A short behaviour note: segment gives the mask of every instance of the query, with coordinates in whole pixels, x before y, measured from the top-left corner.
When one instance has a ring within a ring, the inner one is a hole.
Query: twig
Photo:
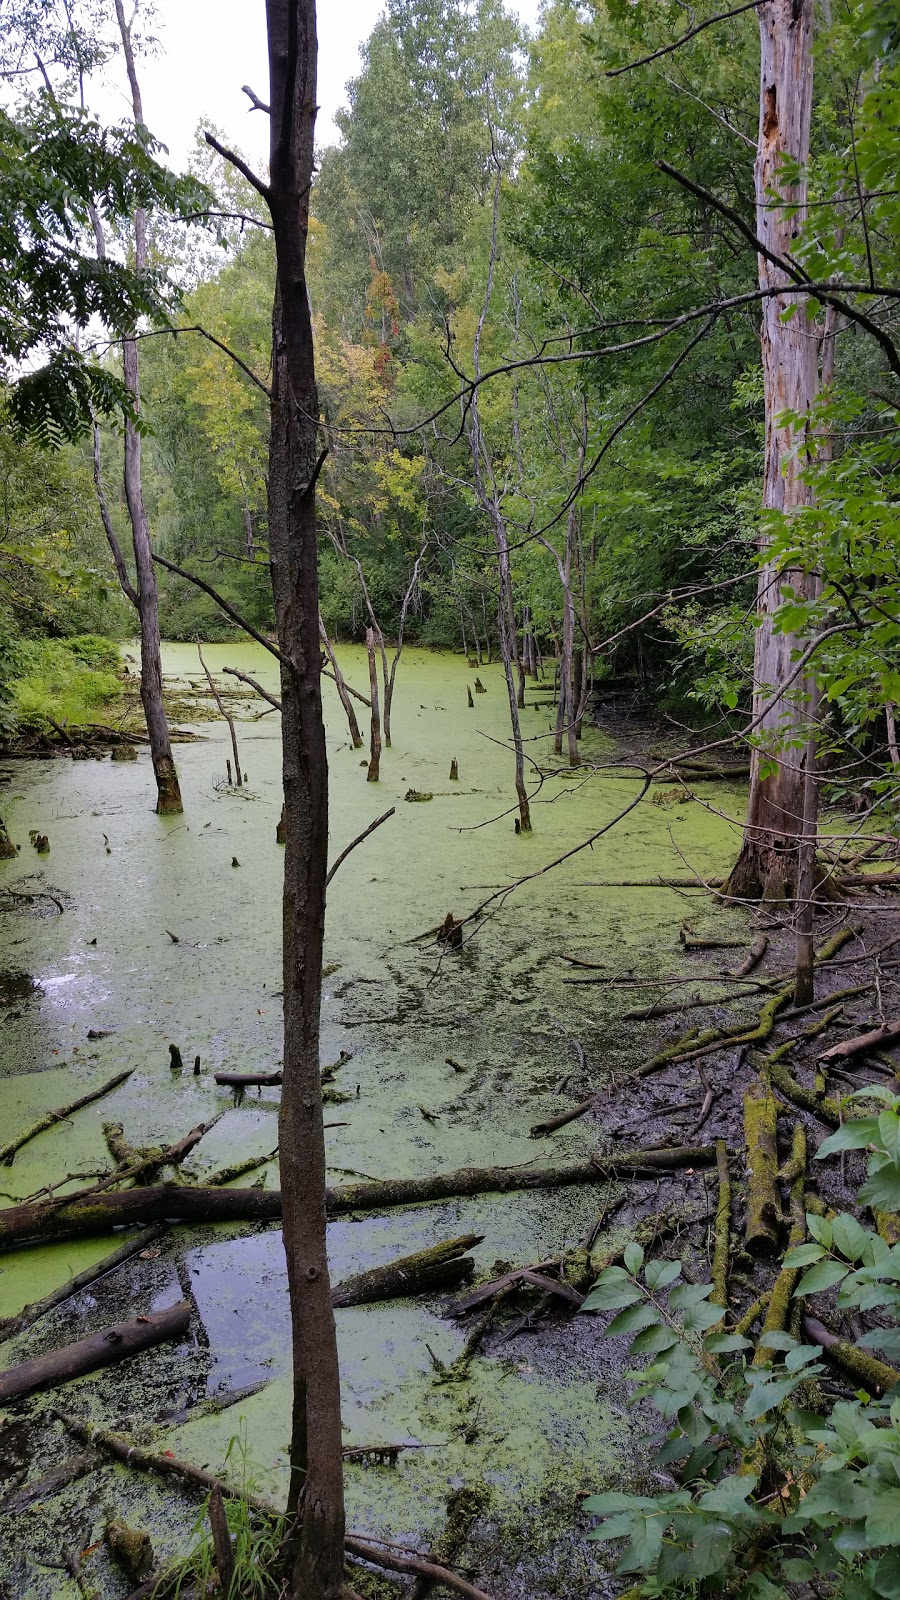
[[[326,889],[329,886],[337,871],[348,855],[373,832],[395,814],[395,807],[392,807],[366,827],[357,837],[353,839],[341,853],[328,871],[325,882]]]

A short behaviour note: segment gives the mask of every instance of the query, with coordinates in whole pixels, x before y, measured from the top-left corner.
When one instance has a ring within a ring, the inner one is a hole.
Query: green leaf
[[[900,1160],[900,1118],[892,1108],[881,1113],[878,1119],[878,1128],[879,1138],[885,1152],[893,1163],[897,1164]]]
[[[900,1328],[876,1328],[865,1333],[857,1342],[861,1347],[879,1350],[892,1362],[900,1362]]]
[[[625,1267],[630,1274],[635,1275],[640,1271],[644,1260],[644,1251],[640,1245],[633,1241],[625,1246],[623,1253],[623,1259]]]
[[[874,1591],[887,1600],[900,1600],[900,1552],[895,1548],[886,1552],[876,1564],[870,1580]]]
[[[590,1529],[587,1535],[588,1540],[596,1542],[604,1542],[623,1537],[630,1537],[634,1529],[635,1517],[635,1512],[623,1512],[605,1520],[597,1526]]]
[[[630,1276],[622,1268],[610,1267],[603,1272],[581,1306],[581,1311],[614,1310],[633,1304],[643,1299],[642,1291],[631,1281]]]
[[[829,1260],[823,1260],[804,1274],[794,1291],[794,1296],[800,1298],[831,1288],[846,1277],[848,1268],[840,1263]]]
[[[841,1213],[832,1222],[834,1246],[845,1258],[852,1262],[860,1260],[868,1242],[869,1234],[851,1214]]]
[[[675,1287],[669,1294],[669,1306],[670,1310],[679,1312],[688,1307],[706,1300],[711,1295],[714,1286],[710,1284],[701,1284],[685,1283]]]
[[[677,1279],[681,1271],[681,1263],[677,1261],[669,1261],[657,1259],[648,1262],[645,1269],[645,1280],[648,1287],[651,1291],[666,1288]]]
[[[868,1205],[878,1209],[893,1210],[900,1207],[900,1168],[891,1163],[877,1165],[874,1157],[870,1162],[869,1176],[858,1192],[858,1198],[861,1204]]]
[[[812,1237],[826,1248],[830,1249],[832,1242],[832,1229],[830,1221],[813,1213],[806,1213],[806,1219],[807,1229]]]
[[[651,1326],[656,1326],[659,1322],[659,1313],[656,1308],[642,1302],[631,1305],[620,1311],[612,1320],[605,1330],[607,1337],[615,1337],[623,1334],[636,1333]]]
[[[703,1340],[704,1349],[711,1353],[723,1353],[745,1349],[751,1347],[752,1341],[736,1333],[714,1332],[706,1335]]]
[[[848,1120],[831,1135],[824,1140],[816,1152],[816,1159],[823,1159],[830,1155],[845,1150],[863,1148],[878,1141],[879,1133],[879,1119],[872,1117]]]
[[[786,1354],[785,1361],[785,1367],[787,1371],[793,1373],[799,1371],[810,1363],[816,1361],[822,1354],[821,1346],[815,1345],[799,1345]]]
[[[704,1511],[712,1511],[732,1515],[740,1515],[748,1510],[747,1501],[755,1489],[758,1482],[758,1474],[732,1474],[724,1478],[712,1489],[701,1496],[698,1503]]]
[[[647,1328],[636,1336],[631,1345],[631,1353],[635,1355],[655,1355],[670,1349],[679,1342],[679,1335],[664,1324],[658,1322],[655,1326]]]
[[[787,1252],[784,1258],[783,1264],[785,1268],[800,1268],[808,1266],[822,1259],[827,1253],[823,1247],[814,1243],[806,1243],[794,1247]]]
[[[587,1514],[603,1516],[625,1511],[643,1511],[655,1503],[646,1497],[626,1494],[614,1490],[593,1495],[581,1502],[581,1510]]]
[[[621,1573],[650,1570],[657,1558],[662,1545],[664,1527],[662,1518],[658,1515],[644,1515],[637,1516],[630,1543],[617,1565],[616,1572]]]
[[[893,1489],[885,1492],[877,1493],[866,1518],[866,1533],[871,1546],[893,1545],[900,1542],[900,1489]]]
[[[681,1314],[681,1320],[686,1332],[704,1332],[719,1323],[722,1317],[722,1307],[705,1302],[699,1302],[686,1308]]]

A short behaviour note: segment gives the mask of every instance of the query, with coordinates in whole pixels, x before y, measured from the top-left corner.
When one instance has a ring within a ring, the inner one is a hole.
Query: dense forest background
[[[683,718],[725,714],[749,699],[764,432],[755,252],[721,207],[754,227],[752,175],[759,105],[757,15],[743,9],[643,67],[617,72],[680,34],[678,7],[552,0],[531,40],[498,0],[388,0],[339,119],[343,142],[318,153],[309,273],[329,452],[320,481],[322,619],[334,637],[360,640],[373,613],[386,636],[396,636],[406,600],[406,638],[476,654],[497,649],[497,556],[491,523],[504,523],[522,652],[559,653],[569,601],[578,681],[628,674],[638,691]],[[261,630],[274,626],[266,550],[266,472],[273,252],[258,194],[199,139],[194,171],[215,195],[202,227],[150,215],[152,263],[183,293],[177,336],[156,332],[141,341],[145,493],[156,550],[212,581]],[[134,622],[116,586],[98,514],[89,442],[55,451],[22,440],[0,424],[3,505],[0,688],[5,726],[77,713],[79,702],[111,692],[95,637],[125,638]],[[816,38],[811,217],[798,232],[806,252],[858,277],[892,249],[897,191],[878,190],[891,120],[880,107],[896,72],[877,6],[862,31],[856,6]],[[852,322],[840,330],[827,426],[856,491],[893,503],[897,383],[878,346]],[[212,600],[178,577],[159,575],[164,638],[227,638],[233,629]],[[127,527],[116,428],[103,423],[99,467],[115,525]],[[653,328],[747,294],[748,300],[660,339]],[[872,715],[868,681],[843,711],[854,724]],[[505,374],[466,394],[467,378],[499,366]],[[693,180],[693,192],[660,168],[660,157]],[[858,195],[843,189],[852,144]],[[57,642],[80,637],[76,664]],[[880,658],[881,699],[892,698]]]

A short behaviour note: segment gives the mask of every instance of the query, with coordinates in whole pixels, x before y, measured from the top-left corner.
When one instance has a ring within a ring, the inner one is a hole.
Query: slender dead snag
[[[389,672],[385,679],[384,690],[384,734],[387,747],[391,746],[390,720],[396,673],[403,649],[405,627],[408,609],[419,582],[420,568],[427,549],[427,540],[423,545],[416,559],[411,577],[403,599],[399,620],[396,648]]]
[[[319,630],[321,642],[331,665],[331,675],[336,685],[339,697],[347,718],[353,749],[361,748],[363,742],[358,723],[350,696],[350,692],[339,666],[324,626],[323,618],[319,614]]]
[[[96,497],[103,527],[111,552],[120,586],[123,593],[139,613],[140,610],[139,597],[131,581],[112,522],[102,476],[101,449],[101,438],[98,423],[94,421],[92,430],[93,440],[93,479]],[[98,255],[102,257],[106,253],[98,248]],[[99,225],[98,221],[95,225],[95,232]]]
[[[149,527],[142,488],[141,437],[136,421],[140,408],[140,391],[138,346],[134,337],[123,340],[123,370],[125,385],[132,399],[132,412],[124,417],[124,486],[132,532],[136,574],[136,600],[140,624],[141,650],[141,693],[158,793],[156,811],[162,814],[177,814],[183,811],[179,782],[172,753],[163,695],[158,597]],[[121,0],[114,1],[129,82],[135,127],[145,126],[129,26]],[[146,212],[138,206],[134,215],[134,264],[138,273],[148,270]],[[103,230],[95,219],[98,253]]]
[[[895,709],[893,704],[889,702],[885,706],[885,713],[888,749],[891,762],[895,767],[900,765],[900,751],[898,745],[895,721]]]
[[[370,758],[367,775],[367,782],[378,782],[380,774],[381,740],[381,727],[374,629],[370,626],[366,632],[366,643],[369,667],[371,707],[370,742]]]
[[[781,587],[788,582],[801,602],[816,597],[817,576],[797,570],[781,571],[775,561],[766,559],[759,572],[754,667],[754,716],[759,718],[760,743],[753,750],[749,801],[742,849],[729,881],[729,892],[739,897],[781,900],[795,891],[804,808],[803,707],[777,693],[788,678],[799,648],[796,635],[773,631],[773,615],[781,604]],[[794,211],[772,203],[772,193],[781,194],[787,207],[806,207],[812,92],[812,0],[767,0],[758,7],[761,46],[760,115],[755,177],[760,290],[773,291],[791,279],[773,259],[789,258],[793,247]],[[766,429],[763,510],[788,513],[811,502],[811,488],[803,479],[808,453],[805,423],[798,432],[782,420],[785,412],[809,418],[818,388],[816,341],[809,335],[804,304],[785,322],[782,314],[796,299],[782,300],[776,291],[763,300],[761,336],[765,393]],[[786,157],[803,171],[797,184],[786,184],[779,168]],[[777,754],[776,772],[764,777],[766,750]],[[764,527],[760,548],[764,554],[769,536]]]
[[[226,708],[207,664],[203,656],[201,647],[198,640],[197,645],[199,659],[205,673],[210,690],[219,711],[228,726],[232,746],[236,784],[238,788],[242,787],[242,778],[236,732],[234,720]]]
[[[494,538],[498,569],[498,613],[499,639],[508,699],[515,765],[514,779],[519,811],[515,829],[521,832],[531,832],[530,806],[524,776],[524,750],[519,713],[519,698],[514,672],[514,658],[516,651],[516,633],[508,531],[503,514],[500,489],[496,480],[481,423],[478,387],[471,391],[465,427],[472,462],[474,487],[479,504],[489,520]],[[497,161],[493,204],[491,239],[485,295],[473,345],[473,362],[476,380],[481,372],[480,345],[490,307],[498,250],[498,225],[502,169]]]
[[[319,1043],[328,837],[328,771],[322,707],[315,486],[325,456],[318,449],[319,408],[306,263],[310,195],[314,166],[317,53],[315,0],[266,0],[270,88],[270,178],[267,186],[252,176],[269,203],[276,253],[268,503],[270,557],[281,670],[285,847],[283,915],[284,1021],[283,1080],[279,1124],[283,1225],[292,1325],[293,1403],[288,1510],[295,1520],[287,1551],[289,1593],[298,1600],[339,1600],[343,1585],[344,1509],[339,1365],[326,1246],[325,1156]]]

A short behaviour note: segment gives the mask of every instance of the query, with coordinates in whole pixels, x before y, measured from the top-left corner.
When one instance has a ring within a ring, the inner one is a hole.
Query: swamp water
[[[683,872],[671,842],[702,875],[722,872],[734,854],[734,831],[698,804],[640,805],[593,847],[516,892],[463,950],[438,960],[433,946],[409,942],[448,913],[464,916],[493,889],[554,859],[615,816],[638,790],[637,780],[579,774],[546,780],[532,802],[533,836],[515,836],[511,814],[486,827],[512,800],[505,685],[499,666],[477,669],[487,691],[468,709],[465,689],[477,676],[460,657],[408,649],[397,672],[392,749],[383,751],[380,784],[368,784],[332,684],[325,682],[331,788],[331,858],[392,803],[397,813],[343,863],[329,892],[322,1062],[350,1055],[331,1082],[348,1099],[326,1106],[329,1183],[482,1166],[582,1159],[618,1120],[616,1102],[536,1143],[528,1130],[643,1056],[647,1030],[621,1021],[635,993],[572,983],[561,953],[605,963],[610,975],[671,970],[681,921],[707,905],[670,890],[598,888],[589,882]],[[5,914],[0,1001],[0,1140],[127,1067],[135,1070],[119,1089],[28,1144],[0,1174],[1,1205],[108,1162],[101,1124],[119,1121],[132,1144],[166,1142],[223,1113],[184,1165],[194,1178],[276,1146],[278,1090],[249,1090],[240,1106],[212,1081],[214,1070],[273,1070],[280,1062],[280,728],[255,698],[237,707],[244,790],[224,785],[229,738],[223,722],[197,722],[198,741],[176,746],[185,816],[158,818],[148,754],[133,762],[48,760],[11,763],[2,809],[20,857],[0,867],[3,887],[53,889],[65,910],[45,901]],[[589,1317],[545,1321],[474,1360],[465,1381],[441,1381],[466,1336],[435,1298],[338,1310],[346,1444],[415,1444],[392,1465],[347,1465],[348,1524],[356,1530],[427,1541],[442,1531],[450,1489],[462,1483],[487,1486],[474,1559],[497,1600],[560,1594],[586,1599],[608,1593],[602,1559],[585,1541],[576,1494],[614,1485],[635,1468],[634,1436],[617,1367]],[[282,1499],[287,1482],[289,1330],[281,1235],[275,1227],[176,1228],[149,1259],[134,1259],[0,1349],[3,1366],[190,1293],[198,1312],[197,1335],[29,1402],[0,1433],[0,1472],[39,1475],[76,1448],[48,1423],[52,1403],[107,1424],[123,1421],[150,1443],[213,1470],[247,1471],[258,1493]],[[462,1199],[329,1225],[333,1280],[468,1230],[485,1236],[475,1253],[480,1273],[557,1254],[584,1238],[606,1192],[595,1187]],[[65,1597],[77,1591],[59,1564],[62,1545],[92,1546],[110,1510],[148,1528],[160,1561],[188,1547],[197,1499],[123,1468],[108,1466],[0,1529],[0,1596]],[[34,1247],[0,1258],[0,1316],[8,1316],[110,1251],[106,1237]],[[275,662],[257,646],[209,645],[204,652],[214,674],[231,665],[277,689]],[[163,653],[169,688],[207,695],[195,649],[178,644]],[[545,734],[554,712],[545,703],[522,714],[533,760],[557,766]],[[265,1388],[230,1410],[189,1418],[199,1398],[266,1380]],[[88,1568],[103,1600],[130,1589],[100,1548]],[[363,651],[342,648],[339,659],[356,688],[368,681]],[[612,748],[597,731],[585,731],[583,757],[610,760]],[[742,797],[717,784],[715,803],[739,816]],[[49,835],[50,855],[33,855],[29,830]],[[185,1072],[170,1072],[168,1043],[180,1046]],[[428,803],[405,803],[408,789],[432,793]],[[176,1419],[151,1435],[145,1425],[164,1416]],[[15,1417],[36,1417],[31,1434]]]

